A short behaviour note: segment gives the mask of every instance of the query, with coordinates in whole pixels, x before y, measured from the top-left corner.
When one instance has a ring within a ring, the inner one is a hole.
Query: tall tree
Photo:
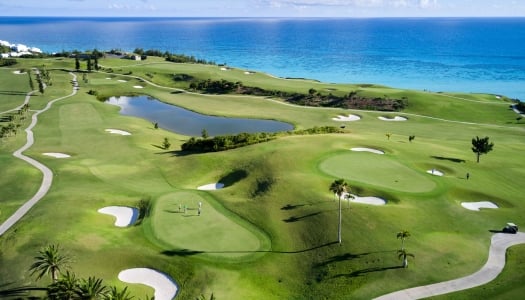
[[[404,248],[404,242],[407,238],[411,236],[410,232],[407,230],[403,230],[397,233],[397,238],[400,239],[401,239],[401,250],[405,249]]]
[[[86,68],[88,72],[91,72],[92,70],[92,64],[91,59],[89,54],[87,58]]]
[[[80,70],[80,62],[78,57],[78,53],[75,57],[75,68],[76,70]]]
[[[403,260],[403,265],[401,265],[405,268],[408,268],[408,257],[416,258],[415,257],[415,255],[411,253],[410,253],[405,249],[400,249],[402,250],[398,250],[398,258]]]
[[[206,129],[202,129],[201,133],[201,137],[204,139],[207,139],[209,137],[208,133]]]
[[[332,183],[329,188],[329,191],[333,192],[337,197],[339,200],[339,213],[338,220],[339,218],[338,229],[338,241],[341,246],[342,240],[342,216],[341,199],[343,196],[345,192],[347,192],[348,188],[348,184],[346,183],[344,179],[339,179],[332,182]]]
[[[472,139],[472,150],[477,156],[477,162],[479,163],[480,156],[483,154],[487,154],[489,152],[493,150],[494,143],[489,142],[489,137],[479,138],[477,135],[476,137]]]
[[[32,92],[33,90],[34,92],[35,88],[33,80],[31,73],[31,70],[28,70],[29,83],[29,85]]]
[[[70,260],[68,256],[62,254],[58,245],[49,245],[42,248],[39,252],[38,256],[34,257],[35,261],[30,267],[31,275],[37,273],[37,280],[41,278],[46,274],[50,275],[54,283],[58,280],[58,276],[61,270],[62,269],[66,268]]]

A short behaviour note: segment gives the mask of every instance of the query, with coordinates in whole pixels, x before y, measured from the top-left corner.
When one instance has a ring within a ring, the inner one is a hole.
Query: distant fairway
[[[348,153],[343,153],[337,154],[326,159],[320,163],[319,168],[324,172],[333,176],[347,179],[351,182],[358,182],[403,192],[407,192],[418,193],[431,191],[437,186],[424,171],[418,172],[394,160],[393,158],[386,155],[380,155],[369,153],[358,153],[349,151]]]
[[[197,192],[181,191],[165,195],[158,199],[152,214],[152,227],[155,237],[165,244],[170,245],[176,251],[189,252],[203,252],[209,255],[237,258],[253,254],[254,251],[263,250],[267,242],[261,240],[262,233],[257,234],[253,233],[254,228],[247,223],[242,224],[242,220],[238,218],[228,218],[227,214],[219,211]],[[198,203],[202,202],[202,214],[198,215]],[[185,214],[183,208],[179,212],[179,204],[188,206]]]

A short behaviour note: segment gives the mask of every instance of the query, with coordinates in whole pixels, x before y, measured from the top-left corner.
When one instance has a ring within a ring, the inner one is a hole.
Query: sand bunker
[[[200,190],[216,190],[224,188],[224,184],[222,183],[211,183],[206,185],[200,186],[196,189]]]
[[[408,119],[404,117],[398,116],[393,117],[395,118],[391,118],[383,117],[382,116],[377,118],[383,121],[407,121]]]
[[[440,171],[435,169],[430,169],[432,170],[427,170],[426,172],[432,175],[439,176],[443,176],[444,174],[444,173]]]
[[[19,70],[15,70],[17,71],[13,71],[13,73],[19,75],[26,74],[26,72],[22,72]]]
[[[144,268],[136,268],[132,269],[129,269],[119,272],[118,279],[126,283],[137,284],[143,284],[151,287],[155,290],[154,295],[155,300],[172,300],[176,296],[178,288],[176,283],[167,275],[152,269]]]
[[[56,158],[67,158],[71,157],[70,155],[62,153],[43,153],[43,155],[50,156]]]
[[[361,117],[356,115],[349,114],[348,116],[339,115],[335,118],[332,118],[332,120],[337,121],[357,121],[361,119]]]
[[[125,80],[118,80],[118,82],[128,82]]]
[[[384,151],[379,150],[370,148],[358,147],[357,148],[353,148],[349,149],[352,151],[361,152],[369,152],[377,154],[384,154]]]
[[[109,80],[113,79],[111,77],[106,77],[105,79]]]
[[[113,134],[126,135],[130,135],[132,134],[126,131],[115,129],[105,129],[105,131],[110,133]]]
[[[475,211],[480,211],[481,208],[497,209],[498,207],[497,205],[492,202],[488,201],[483,201],[479,202],[462,202],[461,204],[464,208]]]
[[[371,196],[365,197],[361,197],[354,194],[350,194],[353,198],[350,199],[350,202],[357,203],[366,204],[370,205],[381,206],[386,204],[386,200],[383,199],[378,197],[369,197]],[[347,197],[348,193],[343,193],[343,194],[340,199],[348,200]]]
[[[120,227],[126,227],[134,224],[138,217],[138,209],[129,207],[119,206],[111,206],[109,207],[105,207],[98,210],[99,214],[100,213],[111,215],[116,217],[115,226]]]
[[[145,87],[138,85],[134,85],[136,86],[132,86],[137,89],[141,89]]]

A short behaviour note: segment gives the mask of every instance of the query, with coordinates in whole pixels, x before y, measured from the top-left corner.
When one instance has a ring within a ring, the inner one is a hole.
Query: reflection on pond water
[[[164,103],[148,96],[127,97],[123,96],[119,97],[112,97],[105,102],[121,107],[120,114],[138,117],[146,119],[154,123],[158,123],[159,127],[181,134],[191,136],[200,136],[204,128],[210,136],[214,136],[232,134],[236,134],[244,132],[250,133],[261,132],[275,132],[293,130],[293,126],[287,123],[269,120],[219,117],[199,114],[176,106]]]

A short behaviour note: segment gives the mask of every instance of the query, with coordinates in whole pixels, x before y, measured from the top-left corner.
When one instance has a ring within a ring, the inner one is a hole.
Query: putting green
[[[269,248],[269,242],[264,234],[250,224],[218,206],[219,212],[214,205],[215,205],[203,197],[196,191],[181,191],[168,194],[159,198],[154,207],[151,219],[153,235],[165,245],[169,245],[173,251],[180,251],[188,253],[200,253],[208,255],[226,257],[237,259],[249,255],[253,255],[257,251]],[[185,214],[183,208],[179,212],[179,204],[188,206]],[[199,202],[202,203],[201,216],[198,215]],[[223,212],[231,215],[226,216]]]
[[[379,155],[361,152],[350,152],[337,154],[330,157],[321,162],[319,166],[320,170],[331,175],[353,181],[404,192],[408,192],[417,193],[430,191],[436,187],[436,183],[430,179],[429,175],[426,175],[424,170],[418,172],[394,160],[390,157],[386,155]]]

